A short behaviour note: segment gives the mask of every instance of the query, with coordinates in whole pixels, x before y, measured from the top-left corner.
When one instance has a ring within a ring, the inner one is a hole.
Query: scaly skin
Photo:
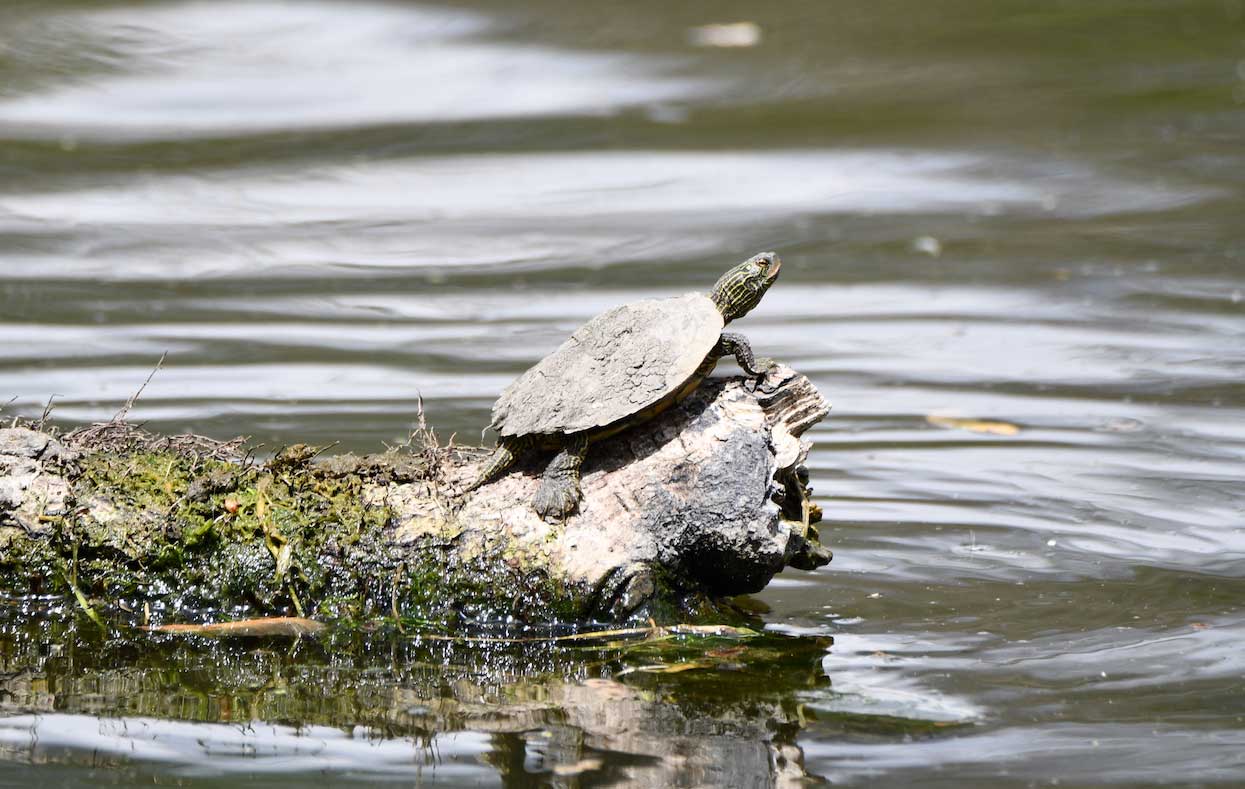
[[[540,487],[533,500],[534,509],[543,518],[553,520],[563,519],[574,511],[578,504],[581,494],[580,489],[581,467],[589,446],[589,437],[581,433],[567,439],[562,448],[555,456],[545,470]]]
[[[749,341],[741,334],[730,332],[722,332],[718,344],[713,351],[719,358],[724,356],[733,355],[741,369],[752,376],[760,377],[766,374],[769,367],[773,366],[773,361],[768,359],[757,360],[754,356]]]
[[[533,442],[527,437],[511,437],[500,439],[494,451],[484,462],[475,479],[463,490],[462,495],[470,492],[499,478],[515,464],[520,456],[529,449]]]

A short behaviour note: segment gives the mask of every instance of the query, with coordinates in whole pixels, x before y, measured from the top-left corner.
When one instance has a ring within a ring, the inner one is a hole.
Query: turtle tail
[[[468,493],[499,478],[515,463],[521,453],[526,449],[529,442],[521,438],[502,438],[498,443],[492,454],[484,461],[476,477],[462,492]]]

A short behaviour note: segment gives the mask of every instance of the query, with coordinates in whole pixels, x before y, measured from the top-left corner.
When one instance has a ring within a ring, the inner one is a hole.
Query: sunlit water
[[[497,391],[584,320],[619,301],[707,288],[726,266],[764,248],[784,255],[784,278],[740,327],[759,350],[811,375],[835,409],[813,432],[812,474],[836,560],[813,575],[789,570],[761,594],[770,628],[793,637],[835,636],[816,669],[830,684],[695,684],[685,672],[602,689],[600,675],[566,667],[549,711],[509,740],[471,716],[440,715],[422,739],[362,714],[257,706],[256,722],[182,703],[182,683],[206,700],[255,680],[151,677],[133,652],[86,669],[159,691],[138,706],[121,703],[132,687],[68,684],[57,640],[0,651],[0,784],[137,780],[136,776],[299,784],[306,772],[453,784],[564,781],[706,784],[728,774],[779,784],[795,774],[772,759],[793,743],[808,774],[836,782],[967,786],[1245,782],[1245,19],[1240,1],[1154,4],[888,3],[873,6],[790,2],[684,7],[664,3],[428,5],[332,3],[7,4],[0,12],[0,399],[18,398],[5,412],[36,416],[49,398],[66,424],[111,416],[167,350],[169,358],[131,415],[157,429],[248,435],[270,446],[305,440],[364,450],[406,437],[420,396],[439,431],[476,441]],[[711,723],[750,695],[792,712],[776,740],[761,720],[724,731]],[[693,47],[692,27],[744,20],[760,26],[756,47]],[[292,658],[273,671],[302,694],[324,694],[328,671]],[[1017,427],[1009,436],[938,426],[928,416],[1001,421]],[[592,711],[628,719],[647,741],[603,735]],[[436,675],[389,675],[384,692],[437,685]],[[854,716],[932,722],[929,729],[843,723]],[[177,658],[214,667],[222,646]],[[342,680],[357,691],[384,660]],[[227,656],[244,667],[267,653],[240,651]]]

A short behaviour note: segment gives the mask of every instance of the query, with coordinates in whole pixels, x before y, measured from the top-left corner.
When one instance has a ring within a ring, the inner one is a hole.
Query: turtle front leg
[[[545,520],[561,520],[574,511],[580,499],[580,470],[590,443],[584,435],[569,437],[547,467],[542,478],[541,484],[533,500],[534,509]]]
[[[728,356],[733,355],[741,368],[749,375],[759,377],[764,376],[769,368],[773,366],[773,361],[769,359],[757,360],[754,356],[749,342],[742,334],[730,332],[723,332],[713,352],[716,357]],[[758,362],[765,369],[757,369]]]

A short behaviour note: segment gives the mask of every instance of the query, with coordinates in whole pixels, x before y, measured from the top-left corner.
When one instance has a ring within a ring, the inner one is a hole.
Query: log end
[[[740,377],[708,380],[684,402],[652,421],[595,445],[584,467],[583,499],[577,512],[562,523],[546,523],[530,507],[542,471],[539,464],[524,467],[473,493],[456,514],[466,533],[480,539],[482,552],[501,550],[527,570],[538,568],[584,606],[579,615],[618,619],[641,613],[649,606],[705,593],[722,597],[758,591],[787,566],[811,571],[830,562],[831,553],[820,545],[807,493],[805,461],[811,445],[801,434],[828,413],[830,406],[806,377],[780,364],[759,382]],[[459,470],[463,480],[471,477],[469,467]]]

